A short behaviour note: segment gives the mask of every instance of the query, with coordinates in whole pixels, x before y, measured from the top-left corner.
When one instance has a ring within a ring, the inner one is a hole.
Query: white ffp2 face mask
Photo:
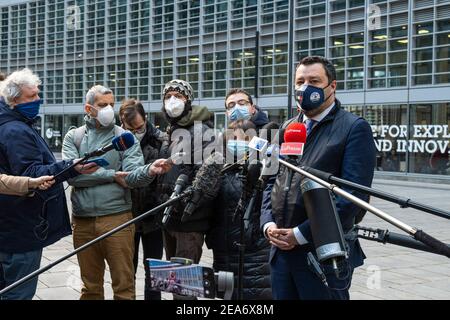
[[[103,127],[107,127],[113,123],[114,119],[114,110],[112,106],[110,105],[109,105],[98,110],[96,107],[97,112],[97,116],[96,118]]]
[[[166,111],[168,115],[172,118],[176,118],[180,116],[183,112],[185,107],[185,103],[181,100],[173,96],[169,99],[165,100],[164,105]]]
[[[135,133],[136,138],[140,141],[142,141],[142,140],[146,133],[146,131],[142,132],[144,133]]]

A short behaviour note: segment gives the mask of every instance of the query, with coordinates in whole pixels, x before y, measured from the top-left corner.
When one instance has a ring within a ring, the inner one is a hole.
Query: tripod
[[[245,248],[245,236],[244,229],[245,227],[243,217],[244,208],[249,196],[249,191],[247,187],[247,166],[243,164],[239,177],[241,180],[243,188],[243,192],[233,215],[233,223],[237,217],[239,220],[240,235],[239,242],[234,243],[237,247],[239,252],[238,263],[238,279],[237,283],[238,291],[238,300],[243,300],[243,276],[244,270]]]
[[[255,206],[258,195],[262,190],[263,185],[265,181],[260,178],[261,167],[257,165],[248,170],[247,166],[244,166],[240,175],[239,176],[242,182],[243,190],[233,217],[234,222],[237,216],[239,219],[239,242],[234,243],[238,248],[239,252],[238,265],[238,300],[243,300],[243,285],[244,265],[246,245],[245,244],[245,237],[250,225],[250,218]]]

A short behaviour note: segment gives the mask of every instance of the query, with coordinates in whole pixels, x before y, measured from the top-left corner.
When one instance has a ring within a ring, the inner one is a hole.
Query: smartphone
[[[82,164],[96,163],[98,166],[105,167],[109,166],[109,162],[106,159],[102,158],[96,158],[88,160],[87,160]]]
[[[179,295],[214,299],[216,295],[215,280],[214,272],[212,268],[205,267],[198,265],[152,259],[146,259],[146,268],[148,268],[148,272],[146,272],[146,284],[150,290],[174,293]]]

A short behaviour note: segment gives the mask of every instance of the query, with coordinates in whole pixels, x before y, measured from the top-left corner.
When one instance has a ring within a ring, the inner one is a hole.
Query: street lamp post
[[[293,72],[293,66],[294,44],[294,0],[289,0],[289,29],[288,52],[288,75],[287,84],[288,88],[287,115],[288,119],[292,118],[292,106]]]

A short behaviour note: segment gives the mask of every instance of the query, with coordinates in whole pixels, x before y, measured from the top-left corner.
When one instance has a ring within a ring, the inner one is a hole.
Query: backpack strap
[[[86,134],[86,125],[84,125],[75,129],[74,130],[74,138],[73,140],[76,147],[79,152],[80,148],[83,139]],[[119,136],[125,132],[126,130],[119,126],[115,125],[114,130],[114,135],[115,137]],[[119,152],[121,160],[123,160],[123,150]]]
[[[125,132],[126,130],[119,126],[115,125],[114,132],[115,137],[119,136]]]
[[[86,125],[84,125],[75,129],[74,130],[74,138],[73,140],[76,147],[79,152],[81,144],[81,143],[86,133]]]

